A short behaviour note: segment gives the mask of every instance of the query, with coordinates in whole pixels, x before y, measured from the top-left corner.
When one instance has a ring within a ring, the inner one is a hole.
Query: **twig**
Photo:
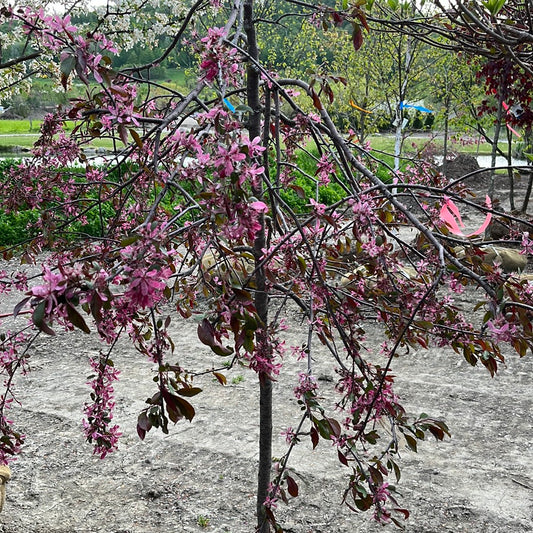
[[[513,482],[521,486],[530,490],[533,490],[533,487],[530,486],[515,479],[512,479]]]

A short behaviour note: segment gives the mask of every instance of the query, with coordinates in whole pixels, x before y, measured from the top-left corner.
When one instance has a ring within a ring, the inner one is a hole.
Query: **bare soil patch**
[[[120,345],[113,360],[123,374],[117,389],[117,420],[124,432],[119,451],[103,461],[93,456],[81,432],[82,405],[87,397],[88,356],[97,354],[100,344],[89,335],[61,334],[38,344],[31,354],[32,372],[18,382],[22,405],[14,407],[13,416],[27,434],[27,443],[19,460],[14,465],[5,508],[0,518],[0,531],[7,533],[81,533],[98,532],[121,533],[191,532],[202,531],[241,533],[254,531],[254,495],[256,478],[258,422],[257,418],[258,386],[253,372],[236,368],[228,372],[228,386],[223,387],[209,378],[197,382],[205,391],[193,399],[198,414],[192,423],[179,422],[167,436],[153,430],[142,443],[135,432],[136,416],[155,389],[150,377],[151,367],[125,342]],[[410,352],[395,359],[393,369],[404,404],[412,414],[426,413],[446,419],[454,437],[442,443],[421,442],[419,454],[403,453],[403,478],[399,486],[405,506],[413,511],[405,529],[414,532],[454,532],[515,533],[531,531],[533,508],[533,421],[531,403],[533,360],[512,355],[493,380],[483,368],[472,368],[460,356],[442,349]],[[381,532],[368,515],[355,515],[342,507],[343,477],[350,473],[336,461],[335,450],[323,442],[312,452],[310,442],[303,442],[291,462],[300,483],[301,496],[280,507],[280,516],[286,531],[296,533]],[[297,423],[300,411],[291,395],[298,371],[303,370],[303,364],[287,361],[288,370],[275,385],[275,433]],[[176,322],[177,357],[184,366],[208,367],[218,359],[197,341],[195,322]],[[335,376],[331,362],[325,352],[317,352],[314,365],[325,395]],[[305,332],[293,320],[289,334],[290,342],[300,342]],[[275,442],[274,453],[281,457],[286,447],[281,435]],[[370,327],[369,338],[378,345],[379,329]]]
[[[17,384],[22,405],[13,407],[12,416],[28,437],[22,456],[13,466],[4,511],[0,516],[0,533],[185,533],[190,532],[245,533],[254,532],[258,421],[258,385],[253,373],[244,369],[229,370],[226,388],[207,377],[196,381],[205,391],[192,399],[198,414],[192,423],[179,422],[167,436],[153,429],[142,443],[135,431],[136,417],[155,390],[151,366],[126,341],[119,343],[113,360],[123,376],[116,388],[117,404],[116,420],[124,431],[119,451],[103,461],[92,455],[81,431],[82,407],[90,393],[85,381],[90,372],[87,358],[98,353],[100,346],[96,338],[75,332],[41,340],[31,351],[31,373],[19,379]],[[484,368],[472,367],[452,350],[434,349],[408,352],[395,359],[392,368],[403,404],[411,414],[425,413],[446,419],[453,437],[440,444],[432,440],[420,444],[418,454],[406,451],[402,455],[403,476],[399,486],[401,501],[412,513],[405,530],[416,533],[524,533],[533,531],[533,359],[529,356],[521,359],[511,351],[495,379]],[[280,521],[288,533],[335,533],[384,531],[367,515],[355,515],[340,504],[348,470],[337,462],[335,449],[322,442],[314,452],[309,441],[301,443],[291,462],[300,486],[300,497],[279,508]],[[275,385],[275,455],[282,456],[286,445],[280,431],[297,423],[300,412],[291,392],[305,364],[286,360],[286,371]],[[184,321],[174,317],[176,357],[184,367],[205,368],[222,361],[198,341],[195,320]],[[314,367],[325,395],[335,379],[334,366],[326,352],[316,349]],[[287,342],[294,345],[305,339],[306,331],[290,316]],[[377,325],[368,325],[368,346],[378,346],[382,339]],[[15,295],[0,302],[2,310],[11,309],[20,297]]]

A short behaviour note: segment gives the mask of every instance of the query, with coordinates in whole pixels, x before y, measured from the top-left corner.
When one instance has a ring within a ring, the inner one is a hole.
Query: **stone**
[[[504,272],[508,273],[513,272],[520,272],[524,271],[527,265],[527,256],[518,252],[517,250],[498,246],[488,246],[481,249],[486,252],[483,258],[483,262],[487,264],[494,265],[499,264]]]
[[[524,271],[527,265],[528,260],[526,255],[520,254],[517,250],[500,246],[480,246],[479,248],[483,253],[483,263],[490,266],[500,265],[503,271],[507,273],[520,273]],[[466,248],[459,246],[454,249],[457,258],[461,260],[465,258],[467,254]]]

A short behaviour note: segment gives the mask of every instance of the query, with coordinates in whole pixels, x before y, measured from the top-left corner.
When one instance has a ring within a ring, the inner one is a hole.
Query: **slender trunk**
[[[512,166],[512,132],[507,128],[507,139],[508,143],[507,158],[507,163],[508,167],[507,170],[509,182],[510,194],[510,206],[511,212],[515,212],[515,197],[514,176],[514,172]]]
[[[528,173],[528,184],[526,192],[524,198],[521,210],[522,213],[526,213],[528,206],[533,186],[533,171],[531,168],[531,162],[528,158],[528,167],[530,167]],[[525,147],[524,152],[531,152],[531,130],[527,129],[525,136]]]
[[[528,181],[528,185],[526,191],[522,208],[522,213],[526,213],[531,195],[532,190],[533,186],[533,173],[529,173]]]
[[[405,53],[404,74],[402,79],[401,56],[401,48],[399,48],[398,58],[399,76],[398,82],[399,94],[399,100],[396,111],[396,128],[395,149],[394,170],[398,171],[400,167],[400,159],[402,144],[402,134],[404,126],[404,120],[403,105],[405,104],[404,100],[406,96],[412,61],[412,38],[409,34],[407,38]]]
[[[500,135],[502,118],[503,116],[503,97],[501,94],[498,101],[497,121],[495,127],[492,147],[491,154],[491,166],[493,169],[496,165],[496,159],[498,151],[498,144]],[[496,176],[494,170],[492,170],[488,189],[488,195],[492,201],[494,200],[495,188],[495,180]]]
[[[270,532],[270,526],[266,518],[264,503],[268,495],[272,463],[272,382],[266,374],[260,372],[259,379],[260,387],[259,432],[259,461],[257,495],[257,516],[258,532],[265,533]],[[254,243],[254,253],[256,265],[255,280],[256,284],[255,305],[261,324],[256,333],[256,350],[260,350],[267,354],[269,350],[269,341],[267,332],[268,316],[268,299],[264,269],[261,265],[261,259],[266,243],[264,214],[260,218],[261,228],[256,235]],[[250,62],[247,69],[247,95],[248,105],[251,109],[248,127],[249,135],[251,139],[259,137],[261,133],[261,110],[259,94],[259,73],[254,65]],[[257,42],[253,17],[253,0],[244,0],[244,28],[247,37],[248,51],[251,58],[257,60],[258,56]],[[259,200],[263,199],[263,188],[260,182],[253,190],[253,194]]]
[[[446,172],[448,153],[448,147],[449,125],[449,115],[450,99],[447,94],[445,101],[445,113],[444,130],[443,153],[442,173],[446,176]]]
[[[521,211],[523,212],[521,213],[526,213],[531,195],[531,194],[533,187],[533,172],[530,172],[528,178],[528,183]]]

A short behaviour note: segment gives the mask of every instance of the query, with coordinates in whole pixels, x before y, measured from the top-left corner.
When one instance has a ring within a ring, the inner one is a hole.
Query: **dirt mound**
[[[475,157],[467,154],[459,154],[452,159],[449,159],[438,168],[439,172],[443,173],[451,182],[472,174],[472,176],[466,178],[464,182],[470,187],[475,188],[485,186],[490,177],[490,173],[486,171],[482,171]]]

